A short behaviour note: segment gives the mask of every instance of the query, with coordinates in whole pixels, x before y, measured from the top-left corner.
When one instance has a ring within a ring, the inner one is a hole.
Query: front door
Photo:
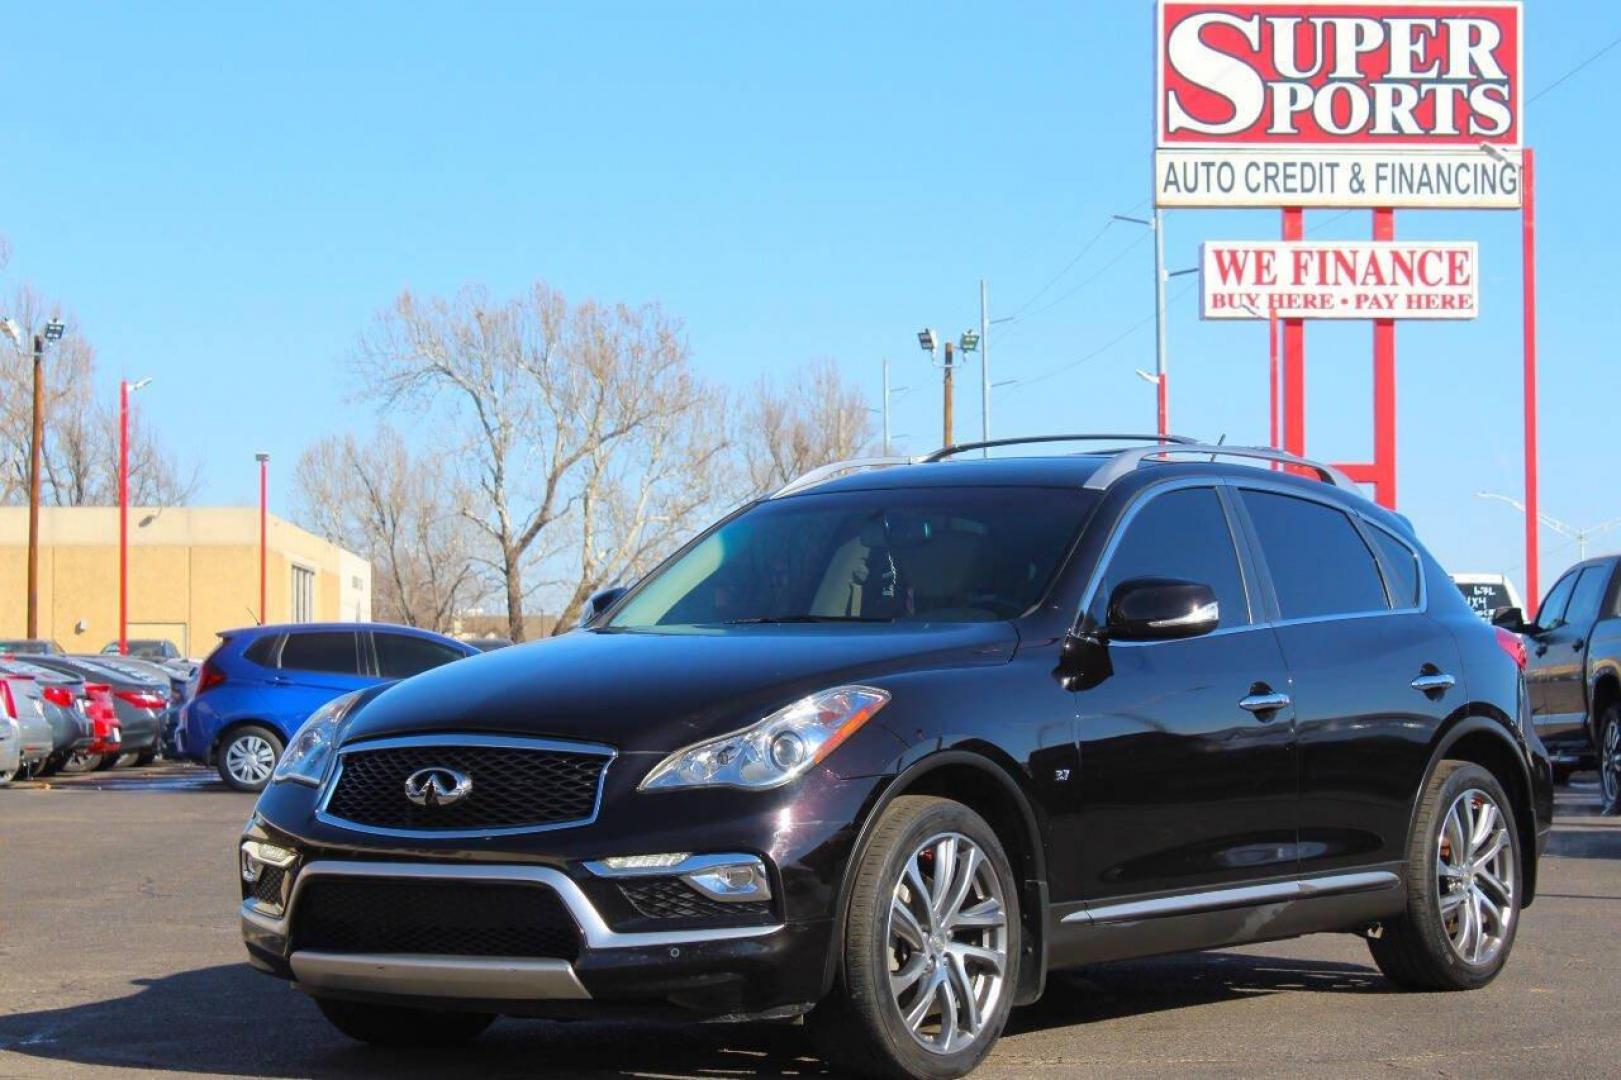
[[[1081,835],[1082,890],[1095,907],[1164,893],[1201,891],[1257,879],[1292,876],[1295,869],[1296,767],[1292,708],[1262,708],[1272,694],[1287,702],[1288,676],[1274,633],[1255,616],[1223,488],[1188,485],[1151,489],[1128,513],[1089,600],[1086,620],[1091,628],[1105,623],[1108,599],[1116,585],[1134,578],[1173,578],[1207,584],[1221,606],[1218,629],[1204,636],[1182,640],[1106,644],[1110,674],[1076,694],[1083,825]]]
[[[1610,563],[1600,563],[1572,570],[1554,586],[1536,617],[1537,630],[1528,640],[1527,679],[1537,731],[1554,752],[1580,752],[1587,748],[1586,646],[1608,588],[1612,567]]]

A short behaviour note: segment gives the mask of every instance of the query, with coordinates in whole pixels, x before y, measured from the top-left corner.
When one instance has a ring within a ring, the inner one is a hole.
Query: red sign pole
[[[1397,504],[1396,491],[1396,386],[1395,363],[1395,321],[1391,319],[1375,320],[1373,331],[1374,363],[1374,479],[1376,500],[1385,508],[1394,510]],[[1373,214],[1373,240],[1389,242],[1395,240],[1394,213],[1393,209],[1374,209]]]
[[[1292,454],[1303,456],[1305,452],[1305,394],[1304,320],[1296,318],[1284,319],[1284,448]],[[1304,240],[1304,210],[1300,208],[1283,208],[1282,213],[1282,239],[1286,242]]]
[[[1539,544],[1537,390],[1535,236],[1534,153],[1528,148],[1523,151],[1522,178],[1523,197],[1522,214],[1523,272],[1524,404],[1525,525],[1527,605],[1536,605],[1540,602],[1539,581]]]
[[[130,383],[124,379],[120,384],[119,472],[118,477],[119,516],[119,596],[118,647],[120,655],[127,655],[128,513]]]

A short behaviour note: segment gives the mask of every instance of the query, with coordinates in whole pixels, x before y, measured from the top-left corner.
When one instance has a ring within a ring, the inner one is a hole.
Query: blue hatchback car
[[[405,678],[479,652],[469,645],[432,632],[401,626],[364,623],[309,623],[245,628],[221,633],[221,642],[199,669],[194,690],[182,710],[175,743],[182,758],[215,766],[226,783],[237,790],[255,792],[263,789],[288,739],[315,710],[344,693],[383,682]]]

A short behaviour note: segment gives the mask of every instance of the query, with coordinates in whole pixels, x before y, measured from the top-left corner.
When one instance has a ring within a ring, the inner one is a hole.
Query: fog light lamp
[[[772,895],[768,876],[764,866],[757,858],[744,861],[709,866],[683,875],[682,880],[711,899],[726,902],[756,902],[769,900]]]

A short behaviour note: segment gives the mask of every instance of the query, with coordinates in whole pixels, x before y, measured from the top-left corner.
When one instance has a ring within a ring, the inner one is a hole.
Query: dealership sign
[[[1202,259],[1203,315],[1211,319],[1474,319],[1479,313],[1479,298],[1476,243],[1343,242],[1301,243],[1216,241],[1204,245]]]
[[[1163,0],[1159,7],[1156,184],[1160,206],[1518,207],[1519,175],[1511,152],[1523,144],[1521,5],[1507,2],[1379,2],[1375,0],[1186,0]]]

